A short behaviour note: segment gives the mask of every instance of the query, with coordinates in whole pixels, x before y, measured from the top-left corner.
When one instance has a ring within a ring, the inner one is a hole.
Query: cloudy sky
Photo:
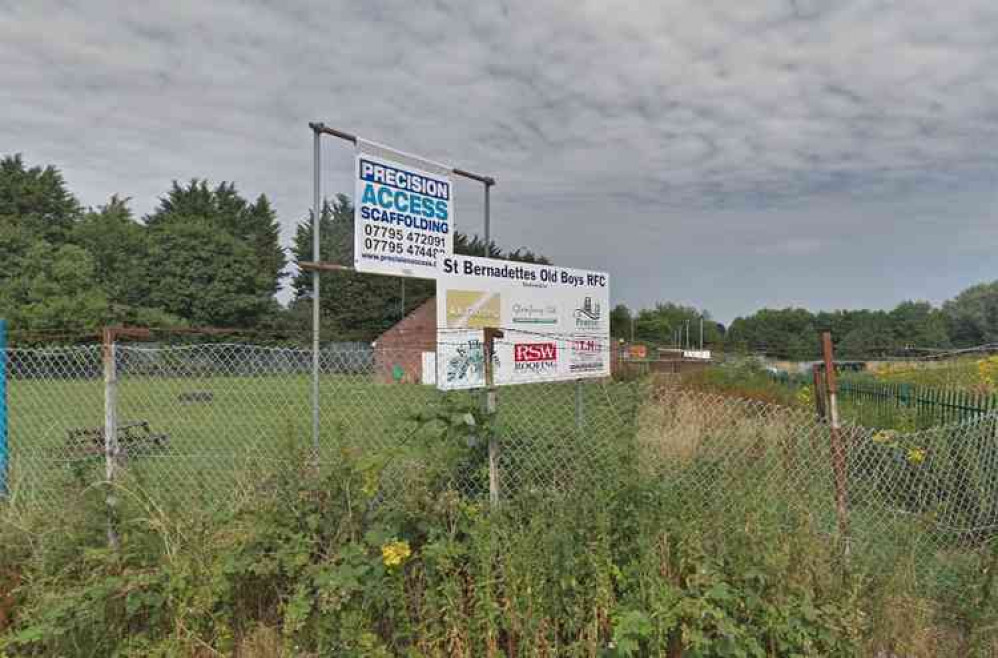
[[[493,195],[493,234],[505,246],[528,246],[562,265],[610,270],[615,300],[641,306],[662,299],[703,305],[724,322],[762,306],[889,307],[908,297],[940,301],[973,283],[998,278],[998,4],[993,0],[664,0],[629,3],[539,0],[269,3],[179,0],[151,3],[0,0],[0,153],[21,152],[30,163],[58,165],[84,204],[99,204],[114,192],[131,197],[137,214],[148,212],[173,179],[233,180],[245,194],[271,196],[288,235],[311,203],[311,134],[306,123],[313,120],[499,179]],[[351,192],[352,146],[331,138],[324,143],[326,193]],[[457,199],[457,226],[468,233],[481,230],[481,188],[461,182]]]

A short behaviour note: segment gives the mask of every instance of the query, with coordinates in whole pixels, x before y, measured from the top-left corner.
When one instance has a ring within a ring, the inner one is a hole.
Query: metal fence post
[[[820,421],[827,420],[825,393],[825,389],[820,366],[816,364],[812,368],[815,407],[817,416]]]
[[[107,536],[110,547],[115,550],[121,547],[116,525],[116,508],[117,502],[113,489],[113,485],[116,475],[119,450],[117,432],[117,378],[115,332],[113,328],[105,327],[102,335],[104,383],[104,437],[106,504],[108,513]]]
[[[0,318],[0,498],[6,498],[9,493],[9,454],[8,431],[8,408],[7,385],[7,329],[6,320]]]
[[[485,328],[483,349],[486,391],[485,398],[485,412],[487,419],[486,426],[488,430],[489,485],[490,495],[490,504],[493,509],[499,505],[500,490],[498,465],[499,455],[498,437],[493,426],[497,408],[497,392],[494,380],[494,342],[496,338],[502,338],[504,334],[501,330],[493,328]]]
[[[834,362],[833,346],[830,332],[823,332],[822,337],[822,346],[825,369],[825,385],[827,397],[827,410],[830,423],[830,432],[831,452],[834,476],[836,510],[839,530],[845,544],[845,553],[848,557],[848,533],[847,464],[845,448],[840,433],[840,424],[837,403],[837,386]]]

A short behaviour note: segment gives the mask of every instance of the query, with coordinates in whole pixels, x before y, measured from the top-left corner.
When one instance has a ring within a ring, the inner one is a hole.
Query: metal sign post
[[[312,365],[312,435],[313,461],[318,464],[320,452],[319,442],[320,434],[319,392],[320,354],[320,324],[321,320],[320,293],[320,274],[319,270],[312,270],[313,318]],[[317,129],[314,133],[313,146],[314,165],[313,232],[313,259],[316,263],[321,261],[320,229],[321,225],[321,134]]]
[[[323,262],[320,251],[320,230],[322,210],[321,179],[321,136],[328,135],[357,145],[359,139],[356,135],[332,128],[321,122],[310,122],[309,126],[313,132],[313,171],[314,175],[313,188],[314,193],[312,222],[313,230],[313,263],[300,263],[303,269],[312,271],[313,334],[312,349],[312,445],[316,462],[318,463],[320,452],[320,336],[321,322],[320,271],[355,271],[353,267]],[[489,191],[497,183],[493,177],[476,174],[459,168],[450,168],[451,174],[482,183],[485,187],[485,225],[486,245],[490,238],[490,210]],[[360,202],[355,199],[355,206]]]

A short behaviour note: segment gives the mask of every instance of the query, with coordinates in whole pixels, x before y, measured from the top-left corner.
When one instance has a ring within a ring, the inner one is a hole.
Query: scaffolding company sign
[[[453,188],[447,167],[358,139],[356,157],[354,266],[356,271],[430,279],[436,277],[438,257],[453,254],[454,213]]]
[[[495,342],[494,380],[497,385],[569,380],[609,376],[611,352],[609,333],[609,278],[607,273],[465,256],[441,256],[437,273],[437,387],[446,390],[477,388],[485,385],[483,330],[487,326],[502,329],[505,336]]]

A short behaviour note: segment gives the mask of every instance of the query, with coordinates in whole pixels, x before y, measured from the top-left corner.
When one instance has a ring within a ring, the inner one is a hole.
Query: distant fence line
[[[891,413],[897,410],[908,411],[913,414],[918,425],[941,425],[969,421],[986,415],[998,408],[998,395],[963,389],[941,389],[907,383],[856,382],[847,379],[840,382],[839,392],[843,399],[859,402],[873,406],[875,411]]]
[[[247,376],[265,372],[273,374],[306,374],[311,371],[312,357],[310,350],[274,347],[253,349],[252,358],[234,359],[220,372],[217,355],[219,344],[202,344],[164,348],[157,345],[142,345],[130,347],[128,352],[118,352],[117,369],[123,375],[170,376]],[[102,378],[103,374],[98,345],[44,349],[8,349],[7,367],[8,375],[23,379],[86,380]],[[367,342],[338,342],[323,345],[320,351],[320,369],[323,374],[352,374],[370,369],[374,361],[374,348]]]
[[[854,421],[875,427],[883,422],[896,418],[898,414],[909,414],[914,425],[921,428],[969,421],[985,416],[998,409],[998,393],[988,393],[968,389],[942,388],[906,383],[866,381],[844,378],[839,381],[839,398],[845,404],[852,404],[858,413]],[[773,380],[794,388],[801,388],[812,383],[811,377],[781,372],[772,374]]]

